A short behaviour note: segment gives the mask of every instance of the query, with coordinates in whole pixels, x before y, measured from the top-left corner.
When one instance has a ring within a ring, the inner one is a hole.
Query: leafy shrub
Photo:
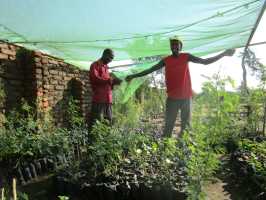
[[[114,123],[125,129],[132,129],[138,126],[138,125],[140,121],[140,117],[143,111],[141,104],[138,103],[133,100],[135,99],[130,99],[125,103],[116,103],[113,107],[114,119]]]
[[[258,174],[265,177],[266,179],[266,141],[260,142],[258,142],[252,141],[248,139],[245,139],[239,142],[239,150],[242,151],[243,154],[242,159],[246,161],[252,168],[253,169],[255,174]],[[266,182],[265,185],[266,187]]]
[[[243,100],[249,107],[249,115],[247,119],[246,126],[246,132],[247,132],[246,136],[250,136],[262,133],[264,120],[266,109],[265,110],[266,104],[266,100],[265,89],[253,89],[255,90],[250,90],[250,91],[249,95],[246,95],[244,100]]]
[[[80,101],[73,98],[73,96],[70,96],[68,100],[67,112],[68,118],[69,128],[82,127],[86,126],[85,125],[85,121],[84,118],[81,114],[80,105]]]
[[[239,94],[225,91],[226,85],[230,85],[234,86],[233,80],[230,77],[222,78],[218,73],[211,78],[204,84],[202,94],[198,96],[195,100],[194,104],[193,117],[194,121],[198,121],[208,128],[206,129],[207,133],[205,134],[210,136],[210,141],[213,146],[222,147],[228,140],[232,139],[239,138],[241,129],[246,125],[238,119],[234,114],[239,113],[240,107],[240,99]]]
[[[12,163],[9,164],[13,165],[22,160],[34,159],[49,156],[54,156],[61,153],[65,153],[71,151],[72,147],[72,143],[70,139],[70,132],[64,129],[57,128],[51,125],[51,120],[43,121],[42,123],[38,120],[36,120],[36,114],[33,109],[25,101],[21,107],[19,111],[13,111],[7,116],[7,120],[4,128],[0,132],[0,146],[1,150],[0,155],[0,160],[5,160]]]
[[[126,132],[120,129],[108,126],[104,123],[97,122],[92,132],[94,140],[92,144],[88,146],[88,153],[82,165],[82,169],[87,171],[89,178],[88,182],[92,184],[100,183],[125,184],[143,184],[150,187],[157,184],[162,185],[168,185],[179,190],[183,190],[184,186],[184,170],[182,167],[179,145],[177,140],[173,138],[158,140],[150,135],[131,131],[132,132]],[[79,167],[78,170],[82,170]]]

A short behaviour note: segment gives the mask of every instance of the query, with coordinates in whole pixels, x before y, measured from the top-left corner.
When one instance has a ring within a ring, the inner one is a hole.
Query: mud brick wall
[[[0,101],[1,113],[6,112],[8,112],[17,106],[23,96],[24,90],[24,84],[23,69],[19,64],[16,59],[16,53],[17,47],[4,43],[0,43],[0,86],[2,90],[5,94],[6,98],[1,98]]]
[[[37,52],[30,51],[20,47],[11,44],[0,42],[0,83],[6,95],[5,99],[0,100],[0,113],[8,112],[19,105],[23,97],[30,105],[37,107],[36,112],[42,112],[51,111],[57,125],[61,126],[65,124],[66,118],[66,112],[68,100],[70,95],[74,96],[74,98],[78,100],[80,105],[81,115],[85,117],[89,117],[91,97],[91,89],[89,81],[88,71],[81,70],[54,57]]]
[[[86,117],[89,115],[91,98],[91,89],[89,81],[88,71],[80,70],[73,66],[62,61],[42,54],[37,52],[34,57],[35,65],[36,66],[35,70],[37,83],[36,86],[37,90],[36,92],[40,105],[44,109],[51,109],[59,125],[65,124],[66,119],[67,115],[66,111],[68,106],[69,95],[73,96],[80,101],[80,106],[83,116]]]

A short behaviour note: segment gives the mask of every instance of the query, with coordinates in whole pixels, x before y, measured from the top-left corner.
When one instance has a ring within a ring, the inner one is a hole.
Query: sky
[[[195,92],[201,92],[202,83],[206,81],[206,77],[205,79],[204,76],[209,76],[210,78],[213,74],[218,73],[225,77],[229,76],[234,79],[237,87],[240,86],[242,79],[242,70],[241,63],[240,52],[243,52],[243,48],[237,50],[233,57],[225,57],[218,61],[212,64],[208,65],[203,65],[191,63],[189,64],[192,82],[192,87]],[[254,35],[251,43],[262,42],[266,41],[266,15],[265,12]],[[257,57],[262,63],[266,65],[266,44],[262,44],[264,45],[252,46],[250,49],[254,51]],[[258,80],[253,76],[252,77],[250,71],[247,78],[248,86],[255,88],[258,84]],[[235,88],[227,87],[228,90],[233,90]],[[212,56],[217,54],[209,55],[206,57]]]

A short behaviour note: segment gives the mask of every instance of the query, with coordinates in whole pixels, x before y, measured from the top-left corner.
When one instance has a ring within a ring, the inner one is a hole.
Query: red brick
[[[41,58],[40,57],[36,57],[34,58],[35,62],[39,62],[37,63],[41,62]]]
[[[48,64],[48,58],[44,57],[43,57],[41,61],[43,65],[44,64]]]
[[[43,76],[49,76],[49,74],[48,70],[46,70],[43,72]]]
[[[53,77],[52,75],[53,79],[55,79],[59,81],[63,80],[62,79],[62,77],[57,75],[53,75]]]
[[[45,102],[49,100],[47,99],[49,98],[45,97],[43,98],[43,102]]]
[[[42,67],[43,66],[42,63],[37,63],[39,62],[35,63],[35,66],[38,67]]]
[[[37,97],[39,97],[43,96],[43,91],[37,91]]]
[[[0,59],[8,59],[8,55],[0,53]]]
[[[36,80],[36,83],[37,87],[41,87],[42,85],[42,80]]]
[[[2,48],[4,49],[1,49],[2,53],[9,55],[14,56],[16,55],[16,51],[7,49]]]
[[[64,90],[64,86],[60,85],[58,85],[54,88],[57,90]]]
[[[59,62],[60,66],[67,67],[68,65],[68,64],[63,62]]]
[[[9,45],[9,49],[16,51],[18,48],[18,47],[13,45]]]
[[[59,64],[58,61],[50,59],[49,60],[48,62],[51,64],[59,65],[57,64]]]
[[[54,75],[58,75],[58,71],[54,70],[49,70],[49,73]]]
[[[8,44],[6,43],[0,43],[0,48],[3,48],[8,49]]]
[[[42,57],[44,55],[42,53],[38,51],[34,51],[34,55],[37,56]]]
[[[47,101],[43,101],[43,106],[44,108],[48,108],[49,106],[49,102]]]
[[[58,81],[56,80],[51,80],[50,84],[57,85],[58,83]]]
[[[53,87],[50,85],[46,85],[46,83],[43,87],[45,89],[49,89]]]
[[[41,80],[43,76],[41,75],[43,74],[36,74],[36,76],[35,76],[37,80]]]
[[[17,58],[14,56],[9,56],[9,60],[15,60]]]
[[[36,70],[36,74],[42,74],[42,69],[38,68]]]

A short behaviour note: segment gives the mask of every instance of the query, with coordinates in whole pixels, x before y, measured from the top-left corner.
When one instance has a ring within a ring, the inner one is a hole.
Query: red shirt
[[[91,64],[89,74],[90,81],[92,88],[92,93],[93,93],[92,97],[92,101],[96,103],[112,103],[112,80],[111,80],[107,65],[102,63],[103,62],[99,60]]]
[[[165,69],[165,76],[167,92],[169,98],[176,99],[187,99],[192,97],[192,91],[190,74],[188,64],[188,54],[184,53],[180,53],[178,57],[171,55],[165,58],[164,57]]]

